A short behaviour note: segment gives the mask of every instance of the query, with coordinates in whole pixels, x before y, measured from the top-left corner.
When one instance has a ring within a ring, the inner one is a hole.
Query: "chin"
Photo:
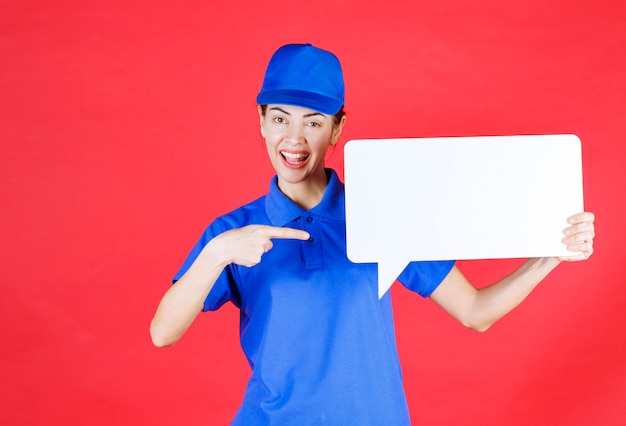
[[[310,177],[310,173],[308,173],[303,170],[284,170],[276,173],[282,181],[291,184],[295,184],[300,183],[306,181]]]

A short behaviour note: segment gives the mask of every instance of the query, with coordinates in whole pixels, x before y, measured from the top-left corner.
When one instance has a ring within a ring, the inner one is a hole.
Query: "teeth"
[[[302,153],[293,153],[282,151],[281,150],[281,154],[285,157],[289,159],[293,159],[298,160],[308,157],[308,154]]]

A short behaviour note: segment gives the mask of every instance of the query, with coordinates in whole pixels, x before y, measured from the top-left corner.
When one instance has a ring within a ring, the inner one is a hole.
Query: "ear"
[[[333,146],[337,144],[340,135],[343,129],[343,127],[346,121],[346,115],[344,115],[338,125],[334,126],[330,144]]]
[[[260,132],[263,138],[265,138],[264,125],[264,121],[265,115],[264,117],[262,109],[260,105],[258,105],[257,108],[259,116],[260,130]]]

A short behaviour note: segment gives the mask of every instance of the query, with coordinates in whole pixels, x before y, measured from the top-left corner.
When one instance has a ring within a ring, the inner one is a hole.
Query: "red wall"
[[[137,0],[99,2],[3,0],[0,4],[0,98],[1,284],[0,423],[15,425],[227,424],[241,399],[248,372],[237,338],[237,312],[230,306],[215,314],[204,314],[176,347],[158,350],[151,345],[147,326],[168,282],[205,226],[217,215],[265,193],[272,172],[260,137],[254,100],[269,56],[281,43],[308,41],[335,52],[342,59],[347,83],[348,122],[342,142],[353,138],[575,133],[583,140],[586,208],[597,213],[596,254],[586,263],[561,265],[523,305],[483,335],[466,330],[431,303],[394,286],[398,336],[410,407],[415,423],[430,425],[609,425],[626,423],[626,377],[624,224],[626,165],[626,6],[613,0],[369,2],[351,0],[302,3],[203,1],[160,2]],[[462,270],[480,286],[496,279],[519,261],[461,262]],[[328,162],[342,173],[342,153],[339,147]]]

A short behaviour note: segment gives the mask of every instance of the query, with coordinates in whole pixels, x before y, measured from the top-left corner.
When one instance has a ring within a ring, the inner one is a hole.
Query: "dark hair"
[[[346,114],[343,105],[338,112],[333,115],[332,115],[335,127],[336,126],[338,126],[341,122],[341,121]],[[262,115],[265,116],[267,108],[267,105],[260,105],[261,109]]]

